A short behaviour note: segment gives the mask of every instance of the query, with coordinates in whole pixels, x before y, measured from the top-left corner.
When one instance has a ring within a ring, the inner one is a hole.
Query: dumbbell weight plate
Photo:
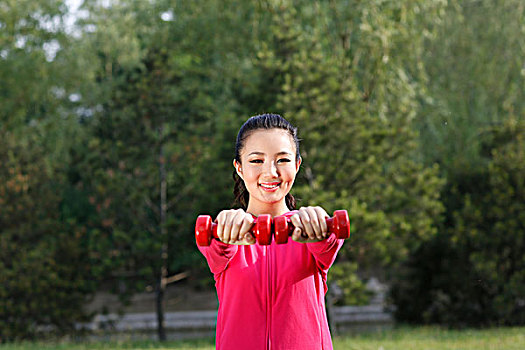
[[[287,243],[289,234],[288,223],[288,219],[284,216],[278,216],[274,218],[274,224],[275,240],[277,244],[283,244]]]
[[[271,243],[272,235],[272,216],[264,214],[257,217],[257,221],[255,225],[255,237],[259,245],[268,245]]]
[[[338,210],[334,212],[333,221],[333,231],[338,239],[348,239],[350,236],[350,224],[347,210]]]
[[[211,244],[212,234],[212,220],[210,216],[206,215],[200,215],[197,219],[195,227],[195,236],[197,245],[202,246],[208,246]]]

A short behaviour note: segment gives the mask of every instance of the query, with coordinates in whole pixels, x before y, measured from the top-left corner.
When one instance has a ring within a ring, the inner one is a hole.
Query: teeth
[[[265,188],[270,189],[275,188],[279,186],[279,184],[272,185],[260,184],[260,186]]]

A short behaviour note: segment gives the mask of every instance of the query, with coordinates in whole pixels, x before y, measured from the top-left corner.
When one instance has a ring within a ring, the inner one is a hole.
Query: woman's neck
[[[273,217],[285,214],[286,212],[290,211],[286,204],[285,200],[275,203],[265,203],[255,202],[249,201],[246,212],[250,213],[256,216],[263,214],[269,214]]]

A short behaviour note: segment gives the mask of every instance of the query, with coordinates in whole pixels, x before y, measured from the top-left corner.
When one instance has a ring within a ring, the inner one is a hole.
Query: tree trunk
[[[158,333],[159,341],[164,341],[166,340],[166,336],[164,322],[164,312],[163,307],[164,291],[165,287],[163,287],[163,285],[162,278],[160,278],[158,282],[157,289],[156,301],[157,317],[157,323],[158,327],[157,328]]]
[[[166,335],[164,323],[164,297],[166,286],[166,282],[168,273],[167,268],[168,253],[166,220],[167,214],[167,191],[166,168],[164,153],[164,147],[162,142],[163,132],[163,125],[158,130],[160,143],[159,154],[159,169],[160,191],[160,220],[159,225],[160,229],[161,249],[161,267],[159,279],[157,286],[157,299],[156,303],[157,313],[158,335],[160,341],[166,341]]]

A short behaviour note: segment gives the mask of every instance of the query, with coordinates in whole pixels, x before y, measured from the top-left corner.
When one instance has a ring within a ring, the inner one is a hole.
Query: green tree
[[[432,35],[426,40],[422,56],[424,64],[420,78],[427,90],[427,98],[420,98],[422,112],[417,119],[417,124],[421,137],[421,152],[428,163],[439,162],[443,171],[453,176],[469,168],[483,167],[484,158],[481,154],[479,132],[488,126],[501,123],[512,113],[521,119],[525,105],[525,72],[522,67],[525,57],[525,30],[523,26],[525,7],[522,1],[482,0],[484,1],[448,1],[440,20],[436,25]]]
[[[456,202],[455,207],[450,206],[448,229],[425,243],[411,257],[405,267],[404,273],[398,277],[393,289],[393,297],[397,307],[397,316],[401,321],[435,323],[459,326],[516,325],[525,323],[522,299],[525,283],[524,275],[525,261],[522,254],[525,231],[524,222],[525,185],[524,178],[525,123],[511,116],[504,124],[492,127],[483,134],[482,148],[487,164],[481,171],[464,173],[462,181],[455,181],[450,191]]]
[[[525,320],[525,307],[521,300],[525,292],[525,260],[522,253],[525,248],[525,171],[525,122],[512,116],[502,125],[491,128],[488,139],[481,144],[490,162],[484,173],[488,180],[486,190],[467,194],[465,195],[463,208],[455,213],[455,235],[459,246],[468,247],[469,254],[468,258],[474,272],[480,279],[486,294],[486,300],[478,300],[492,316],[489,322],[501,324],[523,324]]]
[[[51,331],[61,335],[75,330],[75,323],[86,320],[87,316],[82,310],[85,303],[96,287],[95,279],[86,249],[84,229],[64,215],[62,208],[62,193],[67,185],[63,170],[45,171],[45,157],[43,153],[20,142],[11,133],[3,133],[0,138],[0,225],[1,229],[0,244],[0,341],[6,341],[34,337],[42,331],[42,327],[52,327]]]
[[[69,98],[76,80],[68,75],[73,71],[71,58],[65,54],[70,43],[63,21],[67,9],[63,1],[53,0],[36,1],[4,1],[0,6],[0,105],[0,166],[1,180],[0,201],[1,219],[0,270],[2,302],[0,308],[0,337],[2,341],[35,336],[42,326],[49,327],[60,334],[73,329],[76,321],[84,320],[86,316],[81,308],[95,289],[95,276],[89,264],[84,242],[84,230],[70,214],[63,199],[69,187],[66,178],[67,156],[78,129]]]
[[[71,58],[63,54],[70,42],[64,26],[63,19],[67,9],[62,0],[14,1],[3,1],[0,11],[0,82],[0,129],[5,131],[9,130],[21,138],[30,133],[39,135],[41,144],[48,149],[46,166],[51,167],[53,162],[62,161],[67,154],[69,145],[66,135],[74,129],[76,120],[71,118],[69,98],[75,81],[69,74],[74,71]]]
[[[524,321],[516,314],[521,312],[520,301],[513,298],[513,293],[521,293],[520,276],[512,271],[522,263],[513,248],[519,249],[523,228],[512,220],[520,216],[514,201],[520,194],[519,170],[509,163],[511,157],[519,164],[524,101],[523,91],[525,48],[523,21],[524,7],[521,2],[505,1],[449,1],[444,9],[445,14],[435,28],[434,35],[425,42],[424,67],[422,77],[429,98],[421,98],[421,115],[416,120],[421,137],[421,153],[427,163],[438,162],[447,179],[442,195],[446,211],[445,220],[437,237],[427,242],[411,257],[404,274],[399,277],[394,290],[394,298],[398,306],[398,319],[416,322],[434,322],[459,325],[516,324]],[[501,231],[501,225],[514,228],[507,232]]]
[[[230,132],[232,115],[235,105],[229,89],[235,57],[226,56],[227,46],[202,34],[224,30],[233,24],[223,19],[219,26],[216,19],[232,13],[226,12],[214,13],[216,3],[205,9],[196,4],[145,3],[124,1],[106,8],[94,5],[90,7],[91,17],[83,21],[84,28],[97,28],[92,34],[86,30],[83,52],[89,53],[96,63],[92,75],[94,79],[83,88],[87,93],[84,102],[94,114],[86,120],[91,134],[86,139],[88,147],[75,155],[81,165],[76,169],[78,181],[91,195],[89,199],[96,209],[97,217],[91,222],[90,239],[92,251],[98,256],[98,264],[111,281],[127,285],[127,296],[149,285],[156,285],[159,337],[164,340],[163,317],[163,295],[166,284],[172,279],[168,276],[202,264],[191,233],[197,213],[216,210],[231,202],[227,184],[232,172],[221,160],[224,156],[223,131]],[[98,93],[90,95],[89,86]]]
[[[405,72],[402,58],[387,58],[394,52],[408,49],[419,39],[408,40],[415,31],[402,30],[413,24],[410,16],[399,17],[399,13],[413,14],[416,5],[406,2],[387,5],[378,2],[357,5],[344,13],[351,17],[338,19],[330,16],[342,16],[331,6],[312,6],[310,13],[305,6],[298,10],[288,3],[275,6],[272,29],[273,39],[264,43],[257,60],[261,76],[274,83],[270,87],[260,86],[259,93],[270,95],[265,99],[276,103],[271,106],[301,127],[303,159],[302,178],[295,190],[303,200],[301,204],[320,204],[330,211],[340,208],[349,209],[352,222],[352,237],[341,254],[359,263],[362,273],[371,268],[395,266],[417,247],[422,240],[436,233],[435,223],[442,211],[439,195],[443,181],[437,177],[437,168],[424,166],[417,162],[417,135],[413,130],[413,119],[418,112],[417,83]],[[353,34],[351,45],[346,42],[346,28],[340,28],[340,36],[334,36],[333,41],[327,38],[333,28],[324,24],[338,21],[341,27],[347,19],[348,27],[363,29]],[[329,18],[329,20],[311,23],[308,18]],[[436,9],[428,8],[429,14]]]

